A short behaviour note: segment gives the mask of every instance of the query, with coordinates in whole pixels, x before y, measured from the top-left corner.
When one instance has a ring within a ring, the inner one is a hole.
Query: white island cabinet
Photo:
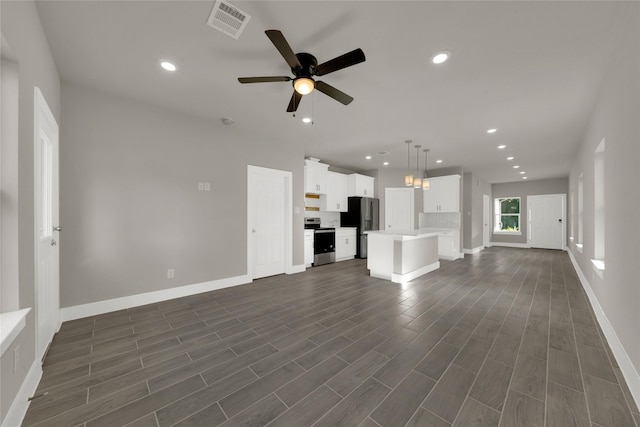
[[[372,231],[366,232],[368,241],[368,252],[367,267],[370,271],[370,276],[382,279],[390,280],[395,283],[405,283],[439,268],[440,264],[438,256],[438,238],[441,232],[425,229],[423,230],[409,230],[405,232]]]

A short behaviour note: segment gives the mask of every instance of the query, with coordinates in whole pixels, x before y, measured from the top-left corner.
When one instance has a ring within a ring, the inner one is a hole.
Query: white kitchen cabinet
[[[314,230],[304,230],[304,262],[306,267],[312,266],[314,259]]]
[[[305,159],[305,193],[316,194],[326,194],[327,190],[327,177],[329,165],[317,162],[319,161]]]
[[[429,190],[423,190],[423,212],[428,213],[460,212],[460,175],[449,175],[440,177],[428,178],[429,182]]]
[[[375,178],[359,174],[349,174],[348,177],[348,189],[347,196],[374,197],[374,184]]]
[[[327,189],[326,194],[322,194],[320,197],[320,211],[337,212],[348,212],[347,183],[348,185],[347,175],[329,171],[327,174]]]
[[[355,258],[356,252],[356,228],[345,227],[343,228],[336,228],[336,261],[342,261]]]

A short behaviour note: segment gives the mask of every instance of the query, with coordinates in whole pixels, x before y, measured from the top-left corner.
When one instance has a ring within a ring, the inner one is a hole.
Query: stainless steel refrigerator
[[[357,227],[357,247],[356,258],[367,258],[367,236],[364,231],[379,230],[379,199],[375,198],[359,197],[348,197],[348,212],[341,212],[341,227]]]

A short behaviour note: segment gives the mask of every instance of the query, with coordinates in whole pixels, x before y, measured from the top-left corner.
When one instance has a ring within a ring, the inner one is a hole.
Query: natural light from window
[[[495,216],[494,227],[494,233],[516,234],[520,234],[520,197],[509,197],[507,198],[496,198],[494,201],[494,212]]]
[[[602,277],[602,273],[605,268],[605,175],[605,140],[603,139],[597,147],[594,153],[594,257],[593,262],[595,271]]]

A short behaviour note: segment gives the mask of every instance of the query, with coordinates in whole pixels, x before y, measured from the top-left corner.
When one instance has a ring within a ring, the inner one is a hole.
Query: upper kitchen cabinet
[[[305,159],[305,193],[318,194],[327,194],[327,178],[329,165],[321,163],[314,159]]]
[[[429,178],[429,190],[423,190],[424,213],[460,212],[460,175],[449,175],[439,177]]]
[[[348,184],[347,175],[329,171],[327,174],[327,189],[326,194],[322,194],[320,197],[320,211],[337,212],[348,212],[348,205],[347,190]]]
[[[347,196],[374,197],[374,182],[375,178],[364,175],[358,174],[349,174],[348,177],[348,189]]]

